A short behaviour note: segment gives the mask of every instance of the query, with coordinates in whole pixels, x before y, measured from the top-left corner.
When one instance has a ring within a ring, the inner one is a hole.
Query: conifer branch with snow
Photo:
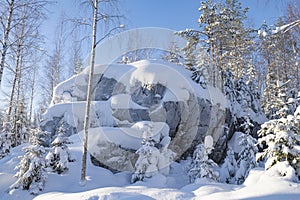
[[[45,182],[47,178],[46,168],[46,164],[44,156],[45,152],[45,149],[43,145],[45,136],[48,133],[42,131],[38,128],[32,129],[30,134],[31,136],[30,141],[31,145],[24,147],[25,155],[20,157],[22,159],[16,169],[20,170],[14,175],[19,179],[15,183],[10,186],[11,193],[16,189],[20,188],[24,190],[28,190],[32,194],[37,194],[43,190]]]

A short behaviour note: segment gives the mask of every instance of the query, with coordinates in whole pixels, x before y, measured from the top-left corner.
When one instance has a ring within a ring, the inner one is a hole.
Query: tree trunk
[[[10,96],[10,100],[8,109],[7,118],[7,122],[9,122],[11,117],[11,113],[12,109],[14,96],[17,80],[18,78],[19,80],[19,67],[21,56],[22,47],[24,40],[24,34],[25,24],[25,20],[24,15],[22,19],[21,31],[20,35],[18,37],[17,51],[16,60],[15,74],[14,77],[12,88]]]
[[[31,125],[32,121],[32,116],[33,106],[34,94],[35,90],[33,89],[35,89],[35,85],[36,71],[37,70],[36,67],[36,63],[35,61],[33,72],[33,76],[31,85],[31,89],[30,102],[29,118],[29,120],[28,124]]]
[[[19,112],[20,102],[20,91],[21,83],[22,67],[23,63],[22,62],[22,57],[20,57],[20,67],[19,74],[17,80],[17,88],[16,93],[17,91],[16,102],[16,107],[14,111],[14,116],[13,127],[14,137],[13,146],[17,146],[21,143],[18,140],[20,135],[19,131],[19,127],[18,123],[20,118]]]
[[[54,86],[57,86],[59,82],[60,76],[60,72],[61,56],[61,50],[62,36],[63,26],[63,22],[61,22],[60,27],[59,37],[57,42],[59,42],[56,45],[56,51],[55,60],[56,58],[55,65],[55,79],[54,79],[55,81]]]
[[[95,58],[95,51],[97,39],[96,41],[97,25],[98,18],[97,20],[98,8],[98,1],[100,0],[94,0],[93,3],[93,10],[94,14],[93,21],[92,48],[91,52],[90,69],[88,87],[86,105],[85,117],[84,124],[84,143],[82,161],[81,179],[81,183],[84,184],[86,180],[86,171],[87,153],[88,138],[89,118],[90,108],[92,93],[92,87],[94,70]]]
[[[12,17],[14,9],[14,0],[11,0],[10,5],[9,3],[9,8],[7,22],[6,21],[5,31],[3,36],[2,45],[2,52],[0,66],[0,87],[1,85],[2,79],[4,68],[5,63],[5,59],[8,48],[8,44],[9,34],[11,29],[11,25]]]

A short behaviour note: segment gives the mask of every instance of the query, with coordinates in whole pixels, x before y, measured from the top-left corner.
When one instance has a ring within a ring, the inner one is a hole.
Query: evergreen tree
[[[206,148],[203,144],[199,144],[194,152],[193,157],[191,168],[188,173],[191,182],[195,182],[197,179],[206,178],[210,180],[217,181],[218,181],[219,178],[219,174],[213,169],[218,166],[217,165],[213,160],[208,157],[211,152],[212,148]]]
[[[71,144],[71,143],[68,139],[68,138],[63,136],[63,132],[60,132],[59,134],[54,140],[51,144],[52,144],[52,150],[47,154],[46,159],[47,166],[49,166],[53,171],[58,173],[59,174],[66,172],[68,169],[68,163],[75,161],[71,157],[67,144]]]
[[[246,15],[249,9],[247,8],[243,8],[241,2],[238,0],[226,0],[225,2],[220,4],[220,9],[221,27],[222,31],[220,36],[222,43],[219,44],[220,54],[222,60],[220,64],[231,69],[234,75],[234,79],[237,79],[245,75],[248,67],[252,65],[250,61],[251,54],[253,49],[253,36],[250,34],[254,31],[250,28],[246,28],[244,22],[247,17]]]
[[[0,159],[5,156],[10,152],[10,148],[12,147],[12,135],[11,124],[6,122],[6,123],[3,124],[3,129],[1,133],[0,134]]]
[[[250,28],[246,28],[244,24],[248,10],[248,8],[242,8],[241,3],[237,0],[227,0],[224,2],[216,3],[211,0],[201,1],[199,9],[201,13],[198,21],[200,30],[187,29],[184,31],[177,32],[177,34],[187,39],[188,41],[186,47],[182,49],[184,53],[185,64],[187,68],[193,71],[192,77],[196,82],[203,83],[202,79],[204,70],[203,66],[201,63],[201,56],[197,57],[198,51],[197,47],[201,46],[201,51],[205,49],[209,56],[206,64],[210,67],[207,71],[209,75],[209,83],[216,87],[222,87],[221,72],[228,68],[232,69],[233,77],[231,77],[235,80],[242,76],[247,75],[249,66],[253,68],[252,53],[254,49],[254,35],[251,33],[255,32]],[[253,74],[256,70],[252,70]]]
[[[28,121],[26,111],[25,103],[23,98],[18,104],[15,109],[15,114],[13,117],[12,127],[13,131],[13,137],[12,146],[14,147],[19,145],[25,142],[28,142],[29,133],[28,132]]]
[[[207,83],[212,84],[211,80],[209,77],[211,72],[210,71],[210,64],[208,52],[207,54],[204,49],[201,50],[199,50],[199,52],[196,58],[197,58],[196,65],[193,70],[191,78],[197,83],[200,84],[205,90],[207,87]]]
[[[44,155],[45,149],[43,146],[44,138],[47,133],[42,131],[38,128],[30,130],[30,134],[31,136],[30,141],[31,145],[24,148],[25,152],[25,155],[20,157],[22,159],[16,169],[20,170],[14,175],[19,179],[15,183],[10,186],[10,190],[20,188],[24,190],[28,190],[32,194],[37,194],[43,190],[47,175],[45,168],[46,166]]]
[[[224,161],[224,162],[221,167],[220,174],[220,181],[226,183],[231,183],[231,184],[235,183],[235,177],[234,179],[237,169],[237,164],[233,150],[230,148],[228,148],[227,153],[227,155]]]
[[[292,36],[290,32],[284,31],[284,27],[287,23],[281,18],[279,18],[275,25],[275,29],[273,29],[265,23],[262,26],[259,31],[259,53],[262,60],[259,64],[261,65],[265,72],[265,84],[263,94],[263,107],[266,114],[269,119],[275,119],[281,117],[286,117],[287,113],[287,109],[286,106],[283,106],[284,102],[283,98],[288,97],[282,95],[286,95],[289,90],[293,89],[298,86],[297,80],[298,74],[297,66],[298,60],[297,50],[294,45],[295,41]]]
[[[248,80],[247,84],[249,88],[249,90],[251,94],[251,106],[252,110],[256,113],[263,113],[263,110],[261,104],[261,95],[259,89],[258,91],[258,86],[255,80],[256,79],[251,79],[253,80]]]
[[[180,51],[180,50],[176,43],[174,42],[172,42],[169,47],[167,54],[163,57],[163,59],[168,61],[168,62],[177,64],[178,65],[182,65],[182,60],[181,62],[182,57],[179,55]],[[127,64],[125,61],[124,64]]]
[[[294,115],[289,115],[285,118],[276,119],[268,121],[263,124],[261,129],[258,133],[261,138],[259,138],[258,143],[261,148],[264,148],[263,152],[259,153],[258,161],[265,161],[265,169],[267,170],[276,164],[280,162],[287,161],[289,165],[293,167],[300,177],[299,171],[300,173],[300,113],[296,111]],[[300,110],[299,106],[296,110]]]
[[[143,181],[145,177],[146,178],[150,178],[154,175],[158,173],[159,170],[158,165],[160,153],[158,149],[154,146],[156,146],[156,142],[150,137],[146,138],[142,141],[142,147],[137,150],[136,152],[139,156],[138,160],[136,161],[135,168],[135,172],[132,176],[131,182],[133,183],[137,181]]]
[[[229,69],[226,70],[222,72],[224,73],[222,74],[224,81],[224,90],[225,94],[231,103],[232,104],[236,103],[237,101],[237,96],[235,88],[235,83],[234,83],[232,71]],[[231,108],[233,107],[232,105]]]
[[[195,66],[196,66],[196,53],[197,45],[199,41],[199,32],[196,31],[191,29],[187,29],[183,31],[180,31],[174,33],[186,39],[187,41],[187,43],[185,47],[180,50],[183,52],[184,65],[186,66],[187,69],[193,71]]]
[[[250,119],[249,115],[247,115],[242,118],[244,121],[240,126],[240,127],[245,134],[250,135],[254,126],[251,122]]]
[[[242,134],[239,139],[240,140],[239,144],[242,148],[238,155],[237,166],[238,169],[235,176],[235,183],[238,184],[242,184],[245,180],[249,173],[251,169],[257,166],[256,159],[257,148],[256,145],[256,139],[254,139],[251,135],[247,134]]]

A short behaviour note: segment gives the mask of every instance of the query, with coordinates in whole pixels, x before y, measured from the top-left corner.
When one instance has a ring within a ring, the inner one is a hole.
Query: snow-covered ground
[[[19,161],[18,156],[23,154],[22,149],[26,144],[20,146],[13,149],[9,155],[0,160],[0,200],[15,200],[19,199],[26,200],[32,199],[39,200],[57,199],[67,200],[86,199],[90,200],[107,199],[111,200],[128,199],[209,199],[260,199],[285,200],[300,199],[300,184],[277,177],[261,168],[256,168],[252,170],[243,185],[233,185],[218,183],[214,183],[203,180],[193,184],[189,184],[189,181],[184,169],[185,164],[173,163],[171,167],[171,171],[169,176],[157,175],[143,182],[138,182],[130,185],[131,173],[125,172],[114,174],[108,170],[94,166],[88,161],[87,175],[88,179],[86,186],[79,186],[82,147],[82,143],[78,135],[74,135],[70,138],[73,143],[69,147],[72,155],[77,161],[69,164],[69,171],[64,174],[49,174],[44,190],[37,196],[30,195],[27,191],[21,190],[17,190],[9,192],[8,187],[17,179],[12,176],[15,174],[14,168]]]

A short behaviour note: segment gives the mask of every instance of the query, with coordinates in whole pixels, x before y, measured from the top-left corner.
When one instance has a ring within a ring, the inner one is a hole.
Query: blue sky
[[[200,0],[120,0],[120,6],[125,15],[129,20],[129,28],[154,26],[157,27],[163,27],[178,30],[190,27],[191,28],[197,28],[197,22],[199,15],[198,8],[200,4]],[[265,20],[270,24],[275,22],[277,17],[283,14],[284,10],[284,4],[289,0],[241,0],[243,6],[246,6],[250,8],[248,15],[254,26],[257,27]],[[50,12],[52,12],[49,17],[49,23],[52,25],[63,10],[68,16],[73,16],[77,14],[80,3],[85,0],[61,0],[50,7]]]
[[[168,28],[176,31],[191,28],[197,29],[198,25],[197,23],[200,13],[198,10],[201,0],[120,0],[120,9],[124,14],[128,20],[126,22],[126,29],[145,27],[157,27]],[[285,9],[284,4],[289,0],[241,0],[243,7],[250,7],[248,14],[249,19],[248,20],[254,28],[259,28],[265,19],[268,24],[274,24],[277,18],[283,15]],[[43,27],[43,31],[47,38],[46,43],[54,47],[53,43],[55,35],[56,28],[59,22],[60,15],[61,16],[63,12],[67,18],[73,18],[79,15],[77,13],[85,13],[81,11],[88,8],[81,3],[87,0],[60,0],[50,6],[49,7],[49,14],[47,23]]]
[[[201,0],[120,0],[120,10],[125,15],[128,20],[126,22],[126,29],[145,27],[159,27],[171,29],[176,31],[191,28],[198,29],[198,23],[197,23],[200,13],[198,10]],[[276,23],[277,17],[284,15],[285,5],[289,0],[241,0],[243,7],[249,7],[248,18],[248,22],[255,28],[259,28],[265,19],[269,25]],[[87,5],[82,5],[82,2],[86,2],[88,0],[59,0],[50,6],[49,7],[49,14],[47,23],[43,27],[43,31],[47,38],[46,42],[50,48],[54,48],[53,41],[54,41],[56,28],[59,22],[59,19],[62,14],[66,15],[66,18],[71,18],[78,17],[78,14],[88,13]]]
[[[197,28],[198,26],[197,21],[200,14],[198,10],[200,4],[200,0],[123,0],[123,4],[133,27],[154,26],[163,27],[172,29],[179,30],[187,28]],[[241,0],[243,6],[250,8],[248,15],[253,24],[256,28],[260,26],[265,19],[269,23],[274,23],[278,17],[283,14],[284,8],[284,3],[279,0]],[[283,2],[287,2],[286,0]]]

